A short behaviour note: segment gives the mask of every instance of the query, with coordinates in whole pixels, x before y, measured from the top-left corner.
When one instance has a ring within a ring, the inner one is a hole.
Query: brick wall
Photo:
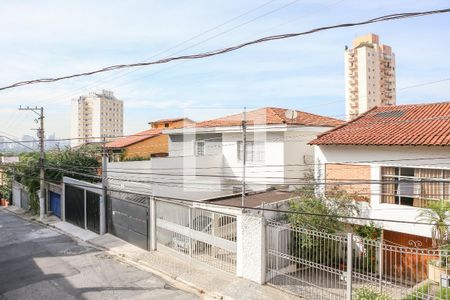
[[[367,182],[371,180],[371,171],[369,165],[344,164],[336,163],[328,163],[325,167],[326,192],[329,193],[336,188],[351,194],[355,194],[357,200],[368,200],[370,197],[371,185]],[[349,184],[341,184],[345,182]]]
[[[141,157],[150,158],[150,154],[161,153],[168,153],[168,136],[164,134],[139,142],[129,146],[125,150],[124,159],[129,159],[135,157]]]

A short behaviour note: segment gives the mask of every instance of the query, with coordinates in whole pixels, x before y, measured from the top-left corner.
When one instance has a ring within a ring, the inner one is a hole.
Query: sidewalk
[[[50,217],[44,220],[43,224],[54,228],[66,234],[91,244],[108,252],[124,262],[145,270],[163,278],[177,285],[184,285],[195,291],[206,299],[221,299],[230,300],[234,299],[265,300],[281,300],[301,299],[266,285],[261,285],[225,272],[209,267],[204,266],[197,262],[183,259],[172,253],[161,250],[155,251],[147,251],[130,244],[112,235],[108,234],[101,236],[89,231],[80,228],[66,222],[59,221],[59,219]],[[5,209],[20,216],[25,219],[32,221],[38,221],[36,217],[24,212],[23,210],[12,206]]]
[[[191,263],[172,254],[164,251],[146,251],[128,243],[110,234],[107,234],[87,241],[96,246],[106,249],[111,253],[150,269],[152,273],[165,277],[166,276],[188,285],[196,289],[208,299],[250,299],[259,300],[288,299],[300,299],[297,297],[293,296],[271,287],[264,285],[260,285],[225,272],[204,266],[194,262]]]

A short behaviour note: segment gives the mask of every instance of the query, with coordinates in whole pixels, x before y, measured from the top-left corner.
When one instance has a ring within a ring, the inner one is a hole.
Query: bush
[[[369,288],[365,287],[356,289],[353,299],[358,300],[391,300],[392,298],[386,295],[384,295]]]
[[[450,299],[450,288],[441,287],[438,291],[436,295],[436,299]]]
[[[420,286],[411,293],[402,299],[403,300],[421,300],[428,299],[428,294],[430,286],[430,284],[428,281]]]

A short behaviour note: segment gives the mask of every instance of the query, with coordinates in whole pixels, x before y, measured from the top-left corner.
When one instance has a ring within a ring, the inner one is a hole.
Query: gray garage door
[[[148,218],[149,214],[148,203],[148,198],[145,197],[132,195],[125,193],[110,192],[108,195],[108,228],[110,233],[124,240],[141,248],[148,250]]]
[[[21,202],[20,207],[23,209],[28,210],[29,208],[29,196],[28,192],[23,189],[21,189],[21,195],[20,199]]]

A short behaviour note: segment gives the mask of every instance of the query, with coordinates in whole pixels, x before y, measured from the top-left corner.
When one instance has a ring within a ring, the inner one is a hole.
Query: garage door
[[[20,207],[23,209],[28,210],[29,208],[29,196],[28,192],[27,192],[23,189],[21,189],[21,195],[20,199],[21,202]]]
[[[50,209],[54,215],[55,215],[60,218],[61,216],[61,198],[60,194],[55,193],[50,191],[49,195],[50,197]]]
[[[70,185],[66,184],[65,189],[65,213],[66,221],[81,228],[85,228],[85,209],[84,194],[84,190]]]
[[[144,197],[131,195],[123,193],[108,193],[108,217],[109,233],[110,233],[124,240],[141,248],[148,250],[148,217],[149,213],[148,204],[148,199]]]

